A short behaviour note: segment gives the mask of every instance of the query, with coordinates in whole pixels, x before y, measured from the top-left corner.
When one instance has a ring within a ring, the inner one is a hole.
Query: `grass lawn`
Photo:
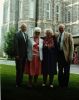
[[[37,99],[42,100],[59,100],[57,99],[62,100],[79,100],[79,75],[75,74],[72,74],[70,75],[69,88],[66,88],[62,89],[58,88],[58,85],[57,76],[55,76],[54,81],[54,87],[55,88],[51,89],[48,87],[45,88],[41,87],[42,81],[42,76],[39,77],[38,82],[38,87],[28,88],[27,86],[28,80],[28,76],[26,75],[24,75],[23,86],[23,87],[16,88],[15,85],[15,67],[13,66],[4,65],[0,65],[1,67],[1,89],[2,99],[0,100],[39,100]]]

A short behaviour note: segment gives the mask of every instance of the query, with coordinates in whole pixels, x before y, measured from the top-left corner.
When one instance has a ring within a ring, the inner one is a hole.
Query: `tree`
[[[6,54],[7,54],[9,58],[13,58],[14,56],[14,36],[16,31],[15,28],[10,28],[9,32],[6,32],[5,35],[4,50]]]

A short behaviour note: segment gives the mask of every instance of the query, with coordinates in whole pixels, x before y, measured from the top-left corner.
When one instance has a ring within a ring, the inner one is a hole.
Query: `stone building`
[[[11,27],[16,27],[17,30],[18,28],[18,20],[19,12],[18,14],[19,10],[19,0],[4,0],[3,11],[3,23],[1,33],[1,42],[2,40],[1,44],[1,48],[3,55],[4,55],[3,51],[5,39],[5,34],[6,36],[5,32],[6,34],[7,30],[8,32]]]
[[[42,29],[42,33],[41,36],[45,36],[44,35],[43,29],[48,28],[52,28],[56,33],[58,30],[58,26],[60,23],[64,23],[66,27],[66,31],[71,32],[74,38],[74,39],[75,45],[78,45],[79,43],[79,0],[4,0],[4,4],[3,19],[2,36],[2,42],[3,40],[2,44],[3,44],[5,39],[4,38],[5,32],[9,30],[11,26],[12,27],[15,27],[18,31],[22,23],[26,23],[28,28],[27,33],[30,35],[28,36],[33,36],[33,30],[36,25],[36,22],[38,27],[39,25]],[[77,39],[77,42],[75,42],[76,41]]]
[[[53,15],[52,13],[53,19],[53,23],[52,21],[53,25],[54,32],[56,32],[58,31],[58,25],[61,23],[63,23],[63,0],[52,0],[53,4],[52,3],[53,13],[52,11]]]
[[[64,20],[65,18],[64,22],[66,26],[66,31],[70,32],[71,33],[72,33],[74,41],[74,46],[77,47],[78,51],[78,55],[79,53],[79,0],[65,0],[64,5],[65,5],[64,9],[65,11]]]
[[[33,30],[35,26],[35,24],[36,22],[38,27],[39,25],[42,29],[42,32],[41,36],[45,35],[43,33],[44,33],[43,30],[45,28],[51,27],[52,28],[53,17],[51,16],[53,16],[52,13],[53,9],[52,11],[52,2],[53,4],[52,0],[4,0],[3,13],[3,20],[2,33],[1,37],[3,42],[2,43],[2,47],[3,49],[3,45],[5,41],[5,38],[4,37],[6,32],[10,30],[9,29],[12,27],[15,27],[18,31],[22,23],[26,23],[28,28],[27,27],[27,32],[29,36],[33,36]],[[37,21],[36,19],[37,16]],[[37,4],[39,5],[36,5]]]
[[[66,30],[70,32],[74,35],[79,35],[79,27],[78,29],[79,25],[79,0],[66,0],[65,3],[65,20],[64,21],[66,26]]]
[[[43,29],[48,27],[52,27],[52,0],[19,0],[19,19],[18,24],[20,27],[21,23],[25,22],[26,24],[27,22],[28,29],[28,33],[31,37],[33,34],[33,30],[35,26],[36,20],[36,16],[37,18],[37,25],[41,27]],[[38,6],[37,8],[36,2],[38,2]],[[36,12],[37,10],[37,14]],[[42,34],[43,36],[43,33]]]
[[[20,26],[22,23],[27,23],[28,28],[28,32],[30,36],[33,34],[33,30],[35,26],[36,16],[36,9],[38,13],[37,18],[38,16],[37,21],[37,25],[41,27],[43,30],[43,28],[52,27],[52,0],[5,0],[4,5],[4,12],[3,17],[4,15],[3,20],[3,29],[2,29],[4,33],[6,30],[9,30],[9,28],[16,25],[16,29],[18,26],[18,30]],[[38,2],[38,10],[37,7],[36,2]]]

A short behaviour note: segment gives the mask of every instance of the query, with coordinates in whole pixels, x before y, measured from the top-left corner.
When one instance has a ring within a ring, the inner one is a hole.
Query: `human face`
[[[24,32],[26,32],[27,29],[25,25],[22,25],[21,27],[21,31]]]
[[[40,33],[41,32],[35,32],[35,37],[39,37]]]
[[[53,34],[48,31],[46,33],[47,38],[48,37],[51,37],[52,35]]]
[[[62,27],[63,26],[59,27],[59,32],[62,33],[64,32],[64,28]]]

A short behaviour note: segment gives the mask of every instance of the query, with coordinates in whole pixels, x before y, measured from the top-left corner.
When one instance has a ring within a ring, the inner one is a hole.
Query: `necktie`
[[[61,43],[61,39],[62,33],[60,33],[59,38],[59,50],[61,46],[60,47]]]
[[[26,42],[26,33],[24,33],[24,38]]]
[[[59,44],[61,42],[61,38],[62,34],[61,32],[59,38]]]

